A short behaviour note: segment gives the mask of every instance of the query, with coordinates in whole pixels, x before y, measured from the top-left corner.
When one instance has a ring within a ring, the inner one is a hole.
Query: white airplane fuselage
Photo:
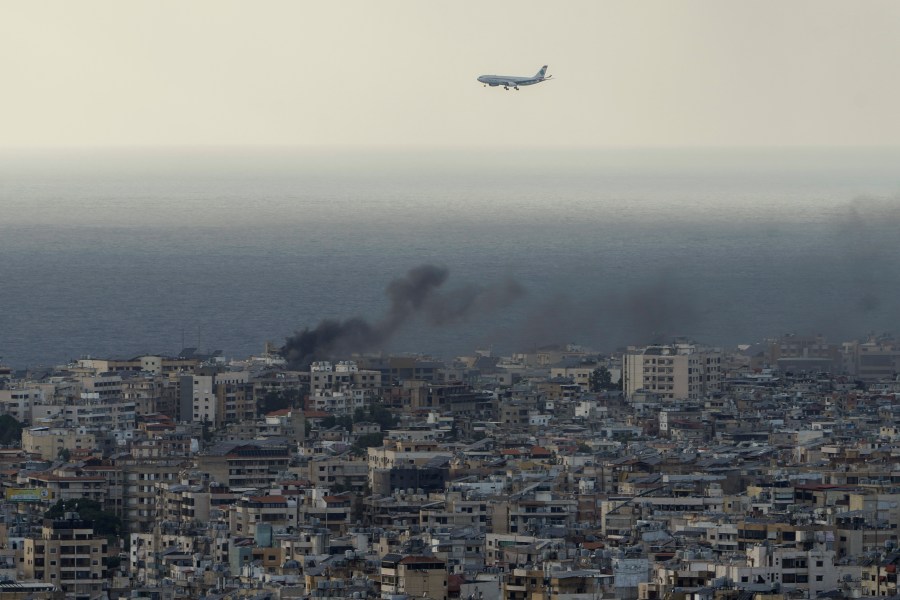
[[[551,77],[545,75],[548,66],[543,66],[536,75],[530,77],[516,76],[492,75],[483,75],[478,77],[477,80],[487,86],[495,87],[502,86],[506,89],[512,88],[516,89],[520,86],[525,86],[543,82]]]

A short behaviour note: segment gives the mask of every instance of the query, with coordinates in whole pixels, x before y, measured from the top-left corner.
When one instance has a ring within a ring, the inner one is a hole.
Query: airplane
[[[545,64],[534,76],[530,77],[487,75],[478,76],[477,80],[487,86],[495,87],[496,86],[503,86],[507,91],[511,87],[518,91],[519,86],[532,85],[550,79],[552,75],[544,77],[548,67]]]

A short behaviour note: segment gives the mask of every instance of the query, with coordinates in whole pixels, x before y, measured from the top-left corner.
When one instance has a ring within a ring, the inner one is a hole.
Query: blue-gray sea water
[[[362,317],[376,321],[386,310],[385,285],[418,264],[430,263],[448,268],[447,289],[514,278],[527,292],[515,303],[450,326],[434,327],[419,319],[407,323],[384,350],[431,353],[445,358],[491,345],[500,353],[548,343],[578,343],[602,350],[680,336],[726,347],[788,332],[823,333],[835,341],[896,329],[900,306],[900,158],[898,150],[559,150],[553,151],[195,150],[7,152],[0,163],[0,358],[13,366],[60,363],[83,355],[125,357],[143,353],[176,354],[183,344],[238,357],[260,352],[266,339],[281,344],[290,333],[328,318]]]

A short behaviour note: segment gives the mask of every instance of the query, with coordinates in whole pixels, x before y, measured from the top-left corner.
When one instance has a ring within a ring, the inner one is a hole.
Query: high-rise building
[[[107,541],[105,536],[95,535],[93,522],[80,519],[77,513],[67,513],[63,519],[44,519],[40,538],[25,538],[23,569],[25,578],[55,584],[64,592],[66,597],[78,600],[94,600],[105,596],[104,585],[107,575]]]
[[[640,348],[630,347],[623,357],[623,386],[626,397],[630,397],[639,391],[650,393],[662,399],[675,400],[698,399],[721,390],[721,368],[722,354],[720,350],[704,348],[691,344],[676,344],[649,346]]]

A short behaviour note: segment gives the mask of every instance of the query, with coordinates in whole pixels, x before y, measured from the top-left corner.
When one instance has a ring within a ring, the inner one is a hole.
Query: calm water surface
[[[386,350],[429,352],[446,357],[491,344],[501,352],[551,342],[578,342],[602,350],[679,335],[726,346],[787,332],[823,332],[837,339],[897,328],[900,301],[900,151],[510,151],[345,152],[180,150],[171,152],[9,153],[0,164],[0,357],[14,366],[58,363],[83,355],[123,357],[145,352],[176,353],[183,343],[242,357],[324,318],[379,317],[385,309],[384,285],[417,264],[434,263],[451,270],[445,289],[514,277],[528,292],[516,304],[451,327],[435,328],[421,322],[408,323]]]

